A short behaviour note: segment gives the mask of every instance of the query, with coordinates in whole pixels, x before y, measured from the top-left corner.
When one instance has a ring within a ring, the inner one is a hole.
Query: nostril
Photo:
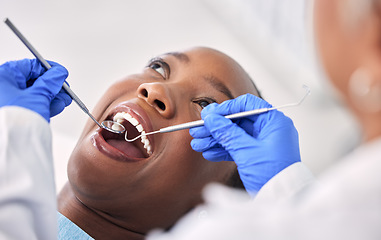
[[[154,106],[162,111],[165,111],[167,108],[166,104],[162,101],[160,100],[163,93],[156,88],[158,87],[157,84],[153,85],[154,84],[147,84],[144,86],[142,86],[138,88],[138,94],[140,97],[145,99],[150,105]],[[156,86],[155,88],[152,87]]]
[[[144,97],[148,97],[148,91],[146,89],[143,89],[142,88],[141,93]]]
[[[163,111],[165,111],[166,107],[164,103],[158,100],[155,100],[155,102],[159,108]]]

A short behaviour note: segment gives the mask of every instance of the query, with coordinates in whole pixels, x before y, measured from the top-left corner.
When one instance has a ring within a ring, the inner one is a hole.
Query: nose
[[[145,83],[141,84],[138,88],[138,97],[144,100],[151,106],[157,110],[162,116],[166,118],[170,118],[174,116],[175,110],[175,104],[170,89],[165,84],[156,82],[154,83]]]

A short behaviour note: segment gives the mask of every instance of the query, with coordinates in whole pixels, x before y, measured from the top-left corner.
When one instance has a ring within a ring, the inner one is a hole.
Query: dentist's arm
[[[47,71],[35,60],[26,60],[8,62],[0,66],[0,205],[0,239],[44,239],[48,240],[57,238],[56,224],[56,198],[50,128],[48,123],[51,117],[61,112],[71,101],[70,97],[60,89],[67,76],[66,68],[52,62],[53,67]]]
[[[276,110],[238,120],[233,122],[222,116],[230,114],[261,108],[268,108],[272,106],[267,102],[253,95],[247,94],[235,99],[223,102],[222,104],[210,104],[201,113],[206,126],[190,129],[190,133],[194,138],[191,143],[192,148],[196,151],[202,152],[205,159],[212,161],[235,161],[242,181],[247,191],[254,194],[260,190],[271,178],[289,166],[300,161],[298,134],[290,118],[286,117],[283,113]]]
[[[30,110],[15,106],[6,106],[0,108],[0,216],[0,239],[40,240],[41,239],[48,240],[57,238],[57,217],[56,196],[54,176],[51,133],[48,122],[38,114]]]

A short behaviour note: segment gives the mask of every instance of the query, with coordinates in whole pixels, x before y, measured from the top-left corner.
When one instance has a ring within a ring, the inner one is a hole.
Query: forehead
[[[246,93],[251,93],[257,95],[257,92],[250,78],[238,63],[225,54],[213,49],[200,47],[198,47],[182,51],[165,53],[164,55],[174,58],[179,64],[179,67],[188,70],[188,74],[192,74],[194,76],[201,76],[199,79],[207,80],[214,83],[213,85],[222,87],[225,86],[231,93],[233,98]]]

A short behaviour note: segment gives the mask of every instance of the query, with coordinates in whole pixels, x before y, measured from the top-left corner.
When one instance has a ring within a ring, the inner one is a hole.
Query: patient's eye
[[[168,64],[165,62],[160,58],[155,58],[150,60],[147,66],[148,67],[154,70],[158,73],[165,79],[167,79],[169,76],[170,69]]]
[[[206,101],[200,101],[198,104],[203,108],[204,108],[211,103],[208,102]]]
[[[192,101],[195,103],[199,105],[202,109],[204,108],[210,104],[215,102],[217,101],[211,98],[201,98],[203,99],[199,99]]]
[[[159,73],[164,77],[165,77],[165,72],[162,66],[156,63],[153,63],[150,67]]]

